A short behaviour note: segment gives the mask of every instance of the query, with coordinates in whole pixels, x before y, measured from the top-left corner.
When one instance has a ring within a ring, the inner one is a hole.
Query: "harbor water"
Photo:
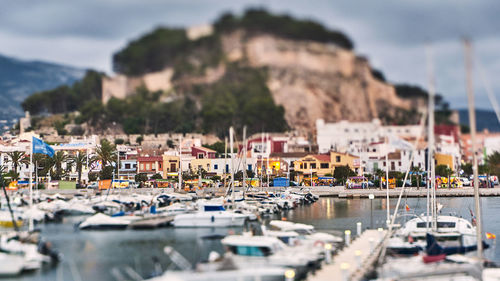
[[[154,259],[164,270],[173,266],[170,260],[163,252],[164,246],[172,246],[192,263],[207,259],[210,251],[222,252],[222,247],[216,236],[242,232],[244,228],[175,228],[171,227],[149,230],[81,231],[73,226],[84,218],[81,217],[64,218],[63,223],[44,224],[39,227],[44,238],[49,241],[64,255],[63,262],[54,268],[48,268],[10,280],[117,280],[116,272],[129,267],[146,279],[155,270]],[[361,222],[363,227],[384,227],[387,214],[386,199],[355,199],[321,198],[316,203],[285,212],[281,215],[276,215],[271,219],[282,219],[314,225],[317,230],[342,232],[347,229],[351,230],[353,236],[356,235],[356,223]],[[500,235],[500,221],[496,216],[500,211],[500,198],[496,197],[482,198],[484,231]],[[454,214],[470,220],[471,215],[469,210],[473,210],[473,198],[441,198],[437,201],[443,205],[442,214]],[[403,198],[400,208],[403,214],[421,214],[426,212],[426,200],[422,198]],[[496,262],[500,262],[500,251],[494,247],[494,240],[487,241],[492,247],[486,252],[486,256]],[[390,199],[391,214],[398,199]],[[405,210],[407,204],[409,211]]]

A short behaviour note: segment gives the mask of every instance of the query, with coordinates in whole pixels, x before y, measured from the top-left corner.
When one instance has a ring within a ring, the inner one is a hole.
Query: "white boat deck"
[[[318,271],[313,276],[309,276],[308,281],[350,280],[362,280],[365,274],[371,270],[373,265],[377,260],[384,240],[387,232],[387,230],[379,230],[369,229],[371,230],[366,230],[348,246],[344,247],[337,255],[332,258],[332,263],[323,265],[322,269]]]

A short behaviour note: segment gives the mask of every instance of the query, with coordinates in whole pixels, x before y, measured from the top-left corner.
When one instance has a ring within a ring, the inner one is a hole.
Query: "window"
[[[316,163],[311,163],[310,165],[311,169],[316,169]]]
[[[214,164],[214,170],[218,170],[218,164]]]
[[[140,169],[143,170],[145,169],[144,163],[141,163],[140,165]]]
[[[256,256],[261,257],[268,256],[272,253],[270,249],[266,247],[245,246],[229,246],[229,250],[233,253],[237,255],[248,256]]]
[[[341,162],[341,156],[336,156],[336,162]]]
[[[204,158],[204,154],[202,153],[198,153],[198,159],[203,159]]]
[[[307,163],[304,163],[304,169],[307,169],[308,167]]]
[[[398,161],[398,166],[401,166],[401,161]]]
[[[159,162],[159,169],[162,169],[162,164],[163,163]]]
[[[440,228],[455,228],[456,224],[455,222],[439,222],[438,220],[437,225],[437,227]],[[418,222],[417,224],[417,228],[425,228],[426,226],[426,222]]]
[[[300,169],[304,169],[304,166],[302,162],[300,165]]]
[[[125,166],[125,169],[130,169],[131,167],[130,168],[130,163],[127,163],[123,166]]]
[[[383,162],[383,166],[385,167],[386,166],[386,162],[384,160]]]
[[[151,164],[147,163],[145,165],[145,170],[150,170],[150,165]]]
[[[227,163],[225,169],[227,174],[229,171],[229,166]]]
[[[321,163],[320,166],[321,169],[328,169],[329,168],[329,164],[327,163]]]
[[[247,170],[252,171],[253,169],[252,170],[252,165],[250,164],[247,165]]]

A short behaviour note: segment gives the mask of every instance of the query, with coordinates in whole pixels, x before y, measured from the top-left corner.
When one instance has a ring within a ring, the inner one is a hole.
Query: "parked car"
[[[465,177],[460,177],[460,181],[461,181],[463,186],[471,186],[471,183],[469,179]]]
[[[97,182],[94,182],[90,183],[88,186],[87,184],[87,189],[98,189],[98,184]]]

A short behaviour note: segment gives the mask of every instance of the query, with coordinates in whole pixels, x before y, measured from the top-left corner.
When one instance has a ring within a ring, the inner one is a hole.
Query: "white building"
[[[371,122],[356,122],[342,121],[334,123],[326,123],[321,119],[316,120],[317,140],[319,153],[326,153],[331,150],[341,152],[345,152],[357,155],[356,152],[367,146],[368,144],[383,141],[388,137],[407,138],[414,138],[420,135],[422,128],[418,125],[392,126],[382,126],[380,120],[375,119]]]

